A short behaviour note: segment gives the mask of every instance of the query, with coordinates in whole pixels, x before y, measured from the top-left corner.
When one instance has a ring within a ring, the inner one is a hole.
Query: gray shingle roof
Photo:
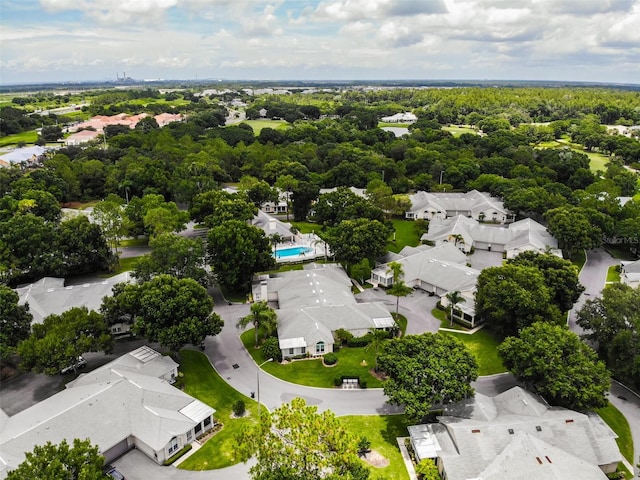
[[[184,433],[205,417],[214,413],[213,409],[160,379],[148,374],[152,367],[142,374],[121,358],[78,378],[59,393],[7,419],[0,433],[0,445],[1,457],[15,463],[24,460],[24,453],[32,450],[35,445],[48,442],[57,443],[66,438],[70,442],[75,438],[88,438],[104,452],[122,440],[133,435],[157,451],[162,448],[177,434]],[[193,421],[196,413],[203,415],[200,419]],[[150,362],[162,361],[159,357]]]
[[[394,325],[393,318],[382,302],[366,303],[358,303],[351,291],[351,281],[342,268],[332,265],[308,264],[303,271],[294,271],[278,274],[278,277],[269,279],[268,287],[271,292],[277,292],[278,300],[278,336],[283,349],[291,339],[304,338],[308,346],[322,340],[326,343],[333,343],[333,331],[342,328],[349,330],[390,327]]]
[[[427,209],[443,212],[452,211],[464,212],[468,211],[476,213],[484,212],[488,217],[494,212],[503,214],[508,213],[501,200],[486,193],[473,190],[465,193],[455,192],[449,192],[433,193],[420,191],[409,197],[412,205],[409,211],[414,212],[421,212]]]
[[[16,289],[20,304],[28,303],[30,311],[33,316],[33,323],[42,323],[45,317],[52,314],[60,314],[74,307],[86,306],[90,310],[98,311],[102,303],[103,297],[112,295],[112,287],[118,283],[129,281],[129,271],[106,279],[99,282],[86,283],[81,285],[73,285],[65,286],[65,280],[61,278],[45,277],[31,284]]]
[[[616,463],[622,459],[615,441],[616,435],[594,414],[587,415],[559,407],[549,407],[541,398],[519,387],[515,387],[491,399],[477,393],[476,398],[447,407],[445,416],[439,417],[440,426],[432,428],[441,448],[438,454],[450,480],[481,478],[484,471],[495,476],[489,478],[505,480],[512,478],[568,478],[564,477],[535,477],[539,464],[523,460],[519,468],[517,463],[513,463],[513,476],[509,476],[512,471],[502,474],[500,468],[508,465],[515,451],[526,455],[536,451],[549,452],[555,457],[581,469],[584,464],[601,465]],[[533,436],[534,440],[519,440],[523,436]],[[504,464],[496,460],[504,452]],[[604,478],[591,473],[586,478]],[[584,467],[584,472],[595,472],[595,470]],[[565,455],[558,453],[555,448],[564,450]],[[559,469],[549,473],[554,474],[564,470]],[[544,443],[553,447],[546,447]]]

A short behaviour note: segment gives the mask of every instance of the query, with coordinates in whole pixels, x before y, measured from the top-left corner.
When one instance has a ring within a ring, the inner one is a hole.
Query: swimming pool
[[[277,249],[276,258],[281,258],[294,256],[303,255],[312,251],[312,248],[299,246],[300,247],[292,247]]]

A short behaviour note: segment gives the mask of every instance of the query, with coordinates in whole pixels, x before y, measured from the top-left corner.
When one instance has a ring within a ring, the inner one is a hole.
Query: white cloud
[[[4,0],[0,28],[4,82],[31,76],[39,80],[110,77],[125,69],[134,78],[186,78],[216,76],[235,78],[298,78],[303,75],[325,78],[425,78],[442,75],[452,78],[504,78],[559,77],[591,80],[608,77],[617,80],[640,78],[637,59],[640,53],[640,0],[371,0],[39,0],[39,4]],[[598,68],[603,62],[620,68]]]

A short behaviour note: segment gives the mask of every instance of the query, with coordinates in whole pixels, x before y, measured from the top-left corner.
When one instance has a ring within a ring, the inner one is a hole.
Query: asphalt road
[[[580,273],[579,278],[585,290],[570,312],[568,318],[568,325],[570,329],[581,336],[587,333],[576,323],[577,317],[576,312],[580,310],[586,301],[599,297],[606,283],[607,273],[610,266],[619,265],[620,261],[601,248],[587,251],[587,260]],[[640,397],[636,394],[617,382],[613,381],[610,391],[609,399],[612,404],[622,412],[629,424],[634,444],[634,459],[633,466],[640,461]],[[635,467],[635,474],[640,476],[640,470]]]
[[[226,322],[221,333],[214,337],[209,337],[205,343],[205,351],[215,368],[230,385],[247,396],[252,392],[257,392],[257,379],[260,374],[260,400],[268,409],[274,409],[296,397],[301,397],[320,410],[330,409],[338,415],[354,414],[358,415],[399,413],[400,409],[386,403],[386,398],[381,389],[350,390],[328,389],[301,386],[282,381],[258,369],[256,364],[246,351],[239,338],[241,331],[235,327],[238,319],[249,312],[249,305],[229,305],[217,289],[210,289],[216,305],[215,310]],[[228,469],[200,472],[190,472],[172,468],[160,467],[138,451],[132,451],[114,463],[131,480],[144,480],[151,478],[162,480],[234,479],[241,480],[248,479],[248,465],[236,465]],[[2,385],[1,406],[5,409],[6,404],[25,403],[25,398],[32,404],[49,396],[61,388],[60,377],[46,377],[41,375],[25,374]],[[415,292],[400,300],[400,310],[409,320],[408,332],[413,333],[436,331],[439,324],[429,313],[436,301],[426,294]],[[595,250],[588,253],[588,260],[579,277],[589,295],[582,295],[581,300],[597,296],[605,284],[607,267],[618,262],[602,250]],[[627,418],[631,427],[637,458],[640,445],[640,398],[614,382],[611,391],[610,400]],[[477,392],[492,396],[507,390],[517,383],[509,373],[479,378],[473,385]],[[358,295],[360,301],[382,300],[390,311],[395,311],[395,299],[380,291],[368,290]],[[87,353],[88,367],[93,368],[111,359],[103,356],[102,360]],[[137,344],[119,346],[118,350],[136,348]],[[575,330],[575,321],[571,322],[572,314],[569,325]]]

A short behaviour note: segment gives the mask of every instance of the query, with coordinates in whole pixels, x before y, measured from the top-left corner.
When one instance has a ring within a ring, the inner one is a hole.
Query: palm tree
[[[278,244],[283,242],[284,239],[283,236],[278,233],[275,233],[271,235],[270,234],[269,239],[271,244],[273,245],[274,249],[274,257],[277,258],[277,248]]]
[[[458,247],[457,246],[459,241],[464,241],[464,237],[460,234],[454,234],[450,236],[454,241],[454,246]]]
[[[369,344],[365,348],[365,352],[370,348],[374,349],[375,358],[374,363],[374,371],[377,372],[378,368],[377,364],[378,360],[378,353],[380,348],[387,339],[387,334],[384,330],[373,328],[369,328],[369,335],[371,336],[371,340]]]
[[[277,327],[277,314],[273,309],[269,307],[266,301],[259,301],[261,302],[256,302],[251,305],[251,313],[248,315],[239,319],[237,323],[237,328],[243,328],[252,323],[254,327],[255,343],[255,347],[258,348],[258,332],[259,328],[265,328],[265,334],[271,334]]]
[[[453,326],[453,313],[455,306],[459,303],[466,302],[465,298],[461,295],[460,291],[455,290],[450,292],[446,294],[446,297],[449,302],[450,306],[450,326]]]
[[[412,291],[411,288],[407,287],[402,279],[404,275],[403,268],[402,264],[396,262],[392,262],[388,264],[387,273],[392,273],[393,282],[391,288],[386,292],[397,297],[396,306],[396,317],[399,312],[399,298],[406,296]]]

